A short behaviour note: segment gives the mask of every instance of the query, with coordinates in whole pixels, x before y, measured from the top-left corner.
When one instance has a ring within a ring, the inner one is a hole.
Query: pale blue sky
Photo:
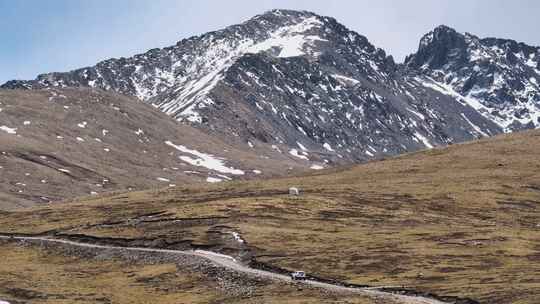
[[[129,56],[157,47],[169,46],[181,39],[241,22],[255,15],[273,8],[303,9],[334,17],[347,26],[365,36],[378,47],[382,47],[399,61],[415,50],[421,36],[436,26],[443,24],[481,36],[491,36],[514,39],[534,45],[540,45],[540,17],[540,1],[532,0],[513,1],[493,0],[364,0],[337,1],[321,0],[261,0],[215,1],[145,0],[0,0],[0,83],[12,79],[33,79],[39,73],[69,70],[94,64],[101,60],[112,57]]]

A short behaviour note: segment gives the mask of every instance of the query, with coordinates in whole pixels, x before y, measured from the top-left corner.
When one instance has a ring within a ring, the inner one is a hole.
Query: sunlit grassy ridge
[[[58,233],[129,239],[145,239],[155,246],[175,248],[181,241],[234,254],[240,247],[227,240],[223,231],[236,231],[245,239],[249,248],[258,261],[287,269],[301,269],[315,275],[354,283],[380,286],[399,285],[439,294],[473,298],[483,303],[535,303],[540,295],[540,215],[540,132],[532,131],[503,136],[468,144],[455,145],[445,149],[436,149],[348,168],[299,177],[195,187],[181,187],[159,191],[138,192],[83,199],[47,208],[0,214],[0,222],[4,232],[39,233],[53,230]],[[288,197],[287,190],[292,185],[303,190],[299,198]]]

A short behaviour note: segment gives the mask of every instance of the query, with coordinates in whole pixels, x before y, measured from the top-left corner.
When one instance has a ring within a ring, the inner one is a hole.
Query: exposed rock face
[[[384,51],[373,46],[367,38],[349,30],[334,19],[303,11],[273,10],[237,25],[180,41],[175,46],[153,50],[130,58],[110,59],[94,66],[65,73],[44,74],[32,81],[10,81],[3,87],[20,88],[90,86],[134,96],[158,108],[174,118],[240,144],[251,145],[258,142],[302,161],[335,162],[357,161],[458,142],[538,125],[539,49],[507,40],[482,39],[441,26],[422,38],[418,52],[408,57],[404,65],[398,65]]]
[[[527,128],[537,128],[540,124],[540,111],[539,107],[540,99],[540,48],[531,46],[511,40],[491,38],[481,39],[471,34],[461,34],[450,28],[441,26],[424,36],[421,40],[418,52],[406,58],[406,65],[410,68],[437,81],[444,89],[463,96],[465,101],[472,106],[485,117],[494,122],[507,132]]]

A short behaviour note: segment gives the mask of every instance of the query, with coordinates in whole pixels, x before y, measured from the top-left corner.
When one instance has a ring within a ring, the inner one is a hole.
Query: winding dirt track
[[[43,237],[25,237],[0,235],[0,239],[37,241],[62,244],[78,247],[99,249],[120,250],[151,253],[162,253],[174,255],[194,256],[211,261],[215,264],[232,270],[238,272],[259,277],[288,282],[292,282],[291,278],[285,275],[257,269],[251,268],[241,264],[232,257],[211,252],[199,250],[193,251],[187,251],[134,247],[123,247],[75,242],[66,240]],[[353,288],[310,280],[303,281],[294,281],[315,287],[340,292],[367,294],[375,297],[384,298],[406,304],[449,304],[437,300],[419,296],[400,295],[381,291],[376,288]]]

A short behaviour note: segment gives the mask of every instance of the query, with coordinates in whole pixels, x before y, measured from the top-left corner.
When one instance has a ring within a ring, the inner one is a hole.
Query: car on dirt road
[[[305,280],[307,279],[306,274],[305,272],[301,271],[295,271],[290,274],[291,279],[294,280]]]

